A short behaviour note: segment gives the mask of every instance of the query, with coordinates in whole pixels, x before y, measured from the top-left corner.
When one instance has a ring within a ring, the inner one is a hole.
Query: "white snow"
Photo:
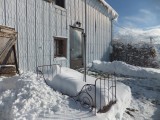
[[[20,120],[33,120],[37,119],[41,120],[54,119],[64,119],[62,120],[71,119],[96,120],[112,120],[121,119],[124,112],[126,108],[130,103],[131,95],[130,88],[127,86],[121,83],[117,83],[117,103],[112,106],[110,110],[106,113],[100,114],[95,115],[95,112],[89,112],[83,109],[66,95],[63,95],[58,92],[54,91],[53,89],[46,85],[43,79],[37,78],[37,75],[33,73],[27,73],[20,75],[22,76],[17,76],[9,78],[1,77],[0,80],[0,118],[5,120],[15,120],[13,119]],[[80,82],[80,80],[82,81],[83,76],[82,74],[68,68],[63,68],[61,72],[61,74],[55,75],[55,78],[59,80],[60,88],[57,87],[57,90],[61,91],[60,87],[61,88],[74,94],[79,92],[81,85],[76,84],[78,83],[72,84],[75,82],[71,80],[79,81],[83,86],[84,82]],[[88,78],[94,78],[89,76],[88,76]],[[64,80],[68,80],[67,82]],[[67,83],[71,83],[70,85]],[[73,91],[76,90],[78,91]]]
[[[53,80],[52,77],[47,80],[47,83],[53,88],[58,91],[62,92],[63,94],[67,94],[71,96],[74,96],[78,94],[78,93],[82,88],[85,84],[85,82],[83,80],[83,75],[80,73],[76,71],[66,68],[63,67],[61,71],[62,72],[54,76]]]
[[[59,101],[62,101],[65,96],[60,95],[59,93],[55,92],[49,87],[44,83],[44,81],[36,79],[36,74],[30,73],[26,73],[28,74],[24,74],[21,76],[17,76],[10,78],[1,78],[0,83],[0,118],[3,120],[10,120],[15,119],[22,120],[31,120],[36,119],[37,116],[42,112],[51,107],[53,112],[60,111],[61,107],[59,105]]]
[[[110,110],[106,113],[97,113],[95,116],[95,111],[90,112],[81,108],[79,104],[69,97],[65,95],[63,95],[59,92],[55,91],[45,83],[43,79],[39,78],[35,73],[30,72],[20,75],[22,76],[6,77],[0,77],[0,119],[5,120],[51,120],[55,119],[62,120],[72,120],[70,119],[79,120],[81,119],[86,120],[135,120],[144,120],[148,119],[153,120],[158,120],[160,117],[160,84],[158,76],[160,75],[159,70],[155,69],[147,68],[143,68],[129,65],[125,63],[116,61],[112,63],[101,62],[95,60],[93,66],[98,70],[105,72],[121,74],[129,77],[127,78],[121,77],[115,78],[118,80],[117,85],[117,103],[112,106]],[[58,67],[54,72],[59,71],[52,76],[56,79],[49,81],[51,86],[59,91],[63,92],[67,94],[76,95],[81,89],[81,87],[86,83],[82,82],[83,80],[83,75],[76,71],[72,70],[68,68],[62,68],[61,72]],[[93,77],[87,76],[87,83],[94,84],[95,78]],[[128,76],[135,76],[133,78]],[[131,91],[132,93],[132,99],[131,96]],[[142,79],[137,77],[142,77]],[[131,99],[131,104],[129,103]]]
[[[132,98],[131,103],[129,107],[126,111],[123,116],[123,120],[159,120],[160,116],[160,77],[158,77],[160,74],[160,73],[159,69],[146,68],[138,67],[126,64],[126,63],[118,61],[110,62],[93,61],[92,67],[98,71],[104,72],[114,73],[124,75],[129,77],[127,78],[121,77],[117,78],[118,81],[130,86],[132,93]],[[139,78],[137,77],[141,77],[144,79]],[[133,76],[134,76],[134,78],[130,77]]]
[[[160,81],[155,79],[146,79],[128,78],[118,78],[118,81],[123,83],[131,87],[132,94],[132,98],[131,103],[129,107],[132,110],[127,110],[132,116],[131,116],[126,113],[124,114],[123,119],[124,120],[159,120],[160,116]]]
[[[105,73],[110,73],[114,74],[114,73],[126,76],[135,77],[145,78],[149,78],[160,79],[160,71],[159,69],[147,68],[135,66],[127,64],[124,62],[119,61],[107,62],[102,62],[98,60],[94,60],[96,61],[93,61],[92,65],[92,69],[94,70],[101,71]]]
[[[89,76],[85,77],[87,78],[86,81],[88,82],[84,82],[83,79],[83,74],[80,73],[74,70],[68,68],[62,67],[61,73],[56,75],[52,80],[52,78],[48,80],[47,81],[48,84],[56,90],[60,91],[61,92],[70,96],[74,96],[78,94],[81,90],[84,85],[87,84],[93,84],[94,86],[96,78]],[[121,118],[123,113],[125,109],[130,103],[131,95],[130,88],[120,83],[117,83],[117,100],[118,100],[116,108],[119,112],[120,111],[122,112],[118,113],[115,114],[119,114],[119,116],[117,117]],[[104,92],[100,93],[99,90],[100,92],[100,85],[97,85],[97,92],[96,101],[97,109],[99,110],[101,106],[100,105],[100,98],[99,96]],[[107,99],[108,97],[107,91],[105,97],[102,97],[102,107],[107,105],[108,103]],[[95,107],[95,88],[92,87],[92,91],[90,91],[90,95],[92,96],[94,104],[93,104]],[[109,97],[112,98],[112,94],[111,93]],[[108,83],[106,83],[106,86],[108,86]],[[111,86],[111,82],[109,85]],[[125,105],[122,104],[126,103],[125,104]],[[123,95],[122,93],[123,90]],[[116,110],[112,110],[114,111]],[[114,113],[116,112],[112,112]],[[122,110],[119,110],[120,109]]]
[[[115,34],[115,39],[116,39],[124,43],[135,43],[133,44],[137,43],[144,42],[150,43],[151,42],[154,44],[160,44],[160,28],[158,25],[158,27],[146,29],[140,29],[132,28],[120,29],[119,28],[118,33]],[[150,41],[150,38],[152,38],[152,41]]]
[[[107,8],[109,14],[110,11],[112,11],[112,15],[111,13],[113,19],[116,20],[118,19],[118,14],[108,3],[104,0],[98,0],[103,3],[102,4]]]

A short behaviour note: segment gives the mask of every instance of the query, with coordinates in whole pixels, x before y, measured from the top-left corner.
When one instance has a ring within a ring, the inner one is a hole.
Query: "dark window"
[[[65,0],[56,0],[56,5],[57,5],[61,7],[65,8]]]
[[[67,55],[67,39],[65,38],[54,38],[54,56],[57,57],[66,57]]]

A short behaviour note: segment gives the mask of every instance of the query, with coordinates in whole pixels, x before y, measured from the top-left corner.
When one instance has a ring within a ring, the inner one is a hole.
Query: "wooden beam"
[[[0,25],[0,30],[3,29],[5,29],[11,31],[15,31],[15,28],[12,28],[5,26]]]
[[[2,41],[3,41],[7,44],[3,44],[6,45],[1,49],[0,50],[0,63],[1,61],[2,65],[6,65],[9,59],[12,55],[12,51],[13,52],[14,58],[14,62],[16,69],[16,71],[19,75],[20,71],[19,73],[19,69],[16,53],[16,47],[15,47],[17,36],[17,31],[16,33],[14,28],[12,28],[5,26],[0,25],[0,38],[7,38],[5,42],[4,40],[6,39],[2,39]],[[7,67],[6,70],[8,70]]]
[[[9,33],[0,31],[0,37],[4,37],[8,38],[17,36],[17,32],[14,32],[10,33],[12,32]]]
[[[18,63],[16,53],[16,48],[14,44],[13,46],[13,50],[15,62],[16,70],[17,74],[19,74],[20,73]]]
[[[2,65],[6,65],[9,58],[10,57],[13,50],[13,47],[11,48],[10,49],[5,57],[2,62]]]
[[[3,60],[6,56],[12,46],[15,45],[16,41],[16,38],[12,39],[14,38],[10,38],[10,39],[5,46],[0,52],[0,61],[4,61]]]

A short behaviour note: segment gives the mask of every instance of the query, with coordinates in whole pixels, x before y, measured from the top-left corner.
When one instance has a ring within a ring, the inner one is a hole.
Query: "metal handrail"
[[[102,107],[104,108],[101,108],[102,104],[102,95],[101,93],[99,97],[100,99],[100,110],[98,112],[105,112],[103,111],[107,112],[108,111],[104,109],[112,106],[111,105],[116,103],[116,98],[117,100],[116,95],[116,81],[115,77],[114,80],[111,80],[112,83],[110,87],[109,81],[110,83],[110,77],[111,79],[113,75],[109,74],[108,73],[106,77],[106,75],[107,74],[102,74],[102,76],[96,79],[95,82],[95,107],[96,109],[97,107],[97,102],[96,97],[97,99],[97,83],[99,80],[100,84],[100,92],[104,92],[104,96],[106,94],[106,90],[108,90],[108,104],[105,106]],[[108,89],[106,87],[106,79],[107,77],[108,82]],[[111,93],[112,95],[111,100],[109,96],[109,94]],[[102,88],[102,81],[104,81],[104,85]],[[97,110],[95,109],[95,113],[97,113]],[[101,90],[103,89],[104,91]],[[114,90],[115,88],[115,92]],[[110,90],[111,88],[111,91]]]
[[[45,81],[46,81],[46,78],[44,76],[45,72],[44,74],[42,69],[41,71],[40,68],[44,69],[44,67],[48,67],[46,68],[50,67],[59,65],[58,66],[60,67],[60,74],[61,72],[61,67],[63,67],[59,64],[52,64],[50,65],[46,65],[38,66],[36,70],[37,74],[37,78],[39,73],[40,73]],[[53,74],[53,70],[52,68],[52,72]],[[56,73],[57,75],[57,70]],[[52,77],[53,77],[53,76],[52,75]]]

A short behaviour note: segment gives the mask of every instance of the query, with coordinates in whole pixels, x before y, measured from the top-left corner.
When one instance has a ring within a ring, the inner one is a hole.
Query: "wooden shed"
[[[109,61],[109,47],[111,42],[112,30],[112,21],[118,17],[118,15],[114,9],[108,4],[103,0],[0,0],[0,25],[8,26],[14,28],[18,33],[18,37],[16,46],[20,69],[24,71],[35,71],[37,66],[59,63],[63,66],[74,68],[82,67],[84,63],[84,45],[83,32],[87,33],[86,49],[86,53],[87,64],[95,60],[100,60]],[[84,25],[86,20],[86,26]]]
[[[16,46],[15,48],[17,37],[17,33],[14,28],[10,28],[5,26],[0,26],[0,75],[8,75],[6,76],[14,75],[19,72],[18,67],[18,65],[16,53]]]

